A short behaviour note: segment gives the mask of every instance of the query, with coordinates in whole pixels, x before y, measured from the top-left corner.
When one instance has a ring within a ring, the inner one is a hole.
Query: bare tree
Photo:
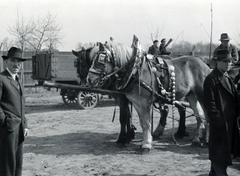
[[[20,19],[19,15],[17,15],[17,19],[16,24],[9,28],[9,33],[15,37],[16,43],[22,50],[24,50],[26,46],[26,43],[29,41],[30,37],[35,29],[35,25],[34,23],[30,21],[26,22],[23,18],[22,16]]]
[[[49,13],[46,17],[39,19],[35,22],[35,29],[32,34],[29,42],[30,42],[36,53],[37,53],[43,49],[44,48],[50,50],[56,49],[58,44],[60,44],[60,39],[61,41],[60,35],[61,27],[56,22],[56,17],[55,17],[50,14]]]
[[[45,17],[34,20],[28,21],[28,22],[22,18],[20,20],[19,15],[15,25],[9,28],[9,32],[15,37],[16,41],[16,42],[22,49],[23,50],[31,50],[37,53],[44,49],[52,50],[57,48],[57,45],[60,44],[60,39],[61,41],[60,34],[61,28],[56,22],[56,17],[54,17],[50,14],[47,14]]]
[[[0,42],[0,51],[6,51],[13,45],[13,41],[12,41],[8,39],[10,38],[6,37],[1,41]]]

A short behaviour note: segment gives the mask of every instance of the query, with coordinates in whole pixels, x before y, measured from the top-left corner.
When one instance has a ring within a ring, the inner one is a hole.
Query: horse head
[[[124,77],[128,76],[129,72],[129,70],[131,71],[131,67],[133,64],[137,55],[140,53],[139,50],[139,45],[138,40],[135,36],[134,38],[132,47],[128,47],[118,43],[111,43],[111,45],[105,45],[101,43],[99,43],[98,47],[98,51],[96,51],[94,59],[91,67],[89,71],[87,80],[89,84],[95,87],[106,87],[107,83],[113,84],[114,79],[111,78],[116,78],[119,80],[123,79],[124,81]]]
[[[113,54],[108,47],[101,43],[98,43],[98,48],[93,55],[94,56],[93,61],[88,73],[87,78],[88,83],[92,86],[97,87],[102,87],[107,80],[112,76],[111,74],[114,70],[114,64],[115,64],[113,60]]]
[[[81,82],[81,83],[86,84],[87,82],[87,77],[88,73],[93,61],[94,55],[96,52],[97,51],[99,50],[97,44],[92,46],[91,46],[87,48],[82,47],[81,50],[78,51],[72,50],[73,56],[74,54],[77,58],[76,62],[75,63],[75,67],[77,68],[77,72],[80,78]]]

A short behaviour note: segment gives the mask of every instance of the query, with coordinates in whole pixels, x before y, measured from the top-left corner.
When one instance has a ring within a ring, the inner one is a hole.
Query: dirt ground
[[[206,148],[193,147],[190,145],[192,136],[182,140],[178,140],[180,146],[175,145],[171,139],[172,127],[172,120],[168,117],[168,124],[164,135],[159,140],[154,141],[153,150],[148,154],[142,155],[138,152],[142,137],[138,116],[133,112],[133,116],[134,123],[137,128],[136,139],[131,143],[125,147],[118,146],[115,142],[118,136],[119,131],[118,110],[115,121],[112,124],[112,119],[114,107],[114,102],[108,99],[102,100],[96,108],[89,110],[82,110],[64,105],[58,92],[53,92],[39,91],[28,92],[26,96],[26,114],[30,129],[30,133],[25,142],[24,152],[23,176],[207,176],[208,174],[210,163],[208,159],[208,153]],[[236,176],[240,175],[240,162],[234,161],[235,165],[228,170],[230,176]],[[192,135],[192,131],[195,126],[195,119],[191,117],[187,119],[188,129]],[[156,111],[154,114],[154,122],[155,128],[159,115]],[[176,121],[175,126],[178,126]]]

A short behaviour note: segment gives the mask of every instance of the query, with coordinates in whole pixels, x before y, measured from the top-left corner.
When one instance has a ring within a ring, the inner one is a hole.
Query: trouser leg
[[[219,164],[212,162],[211,165],[211,170],[209,174],[209,176],[228,176],[227,171],[227,166]]]
[[[16,155],[16,176],[22,176],[22,170],[23,156],[23,142],[19,144],[18,145]]]
[[[6,176],[21,176],[21,174],[19,175],[20,174],[17,175],[17,171],[16,167],[18,164],[18,166],[22,165],[22,157],[18,158],[20,156],[22,156],[22,143],[19,149],[18,137],[19,139],[19,130],[17,129],[12,132],[8,132],[5,128],[4,131],[4,135],[2,132],[1,137],[0,153],[0,175]],[[20,173],[20,169],[18,169],[18,173]],[[23,166],[19,167],[20,168]]]

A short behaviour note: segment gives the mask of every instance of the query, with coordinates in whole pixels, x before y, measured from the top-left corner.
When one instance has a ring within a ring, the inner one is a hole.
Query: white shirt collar
[[[14,80],[16,80],[17,74],[13,74],[7,67],[6,69]]]

